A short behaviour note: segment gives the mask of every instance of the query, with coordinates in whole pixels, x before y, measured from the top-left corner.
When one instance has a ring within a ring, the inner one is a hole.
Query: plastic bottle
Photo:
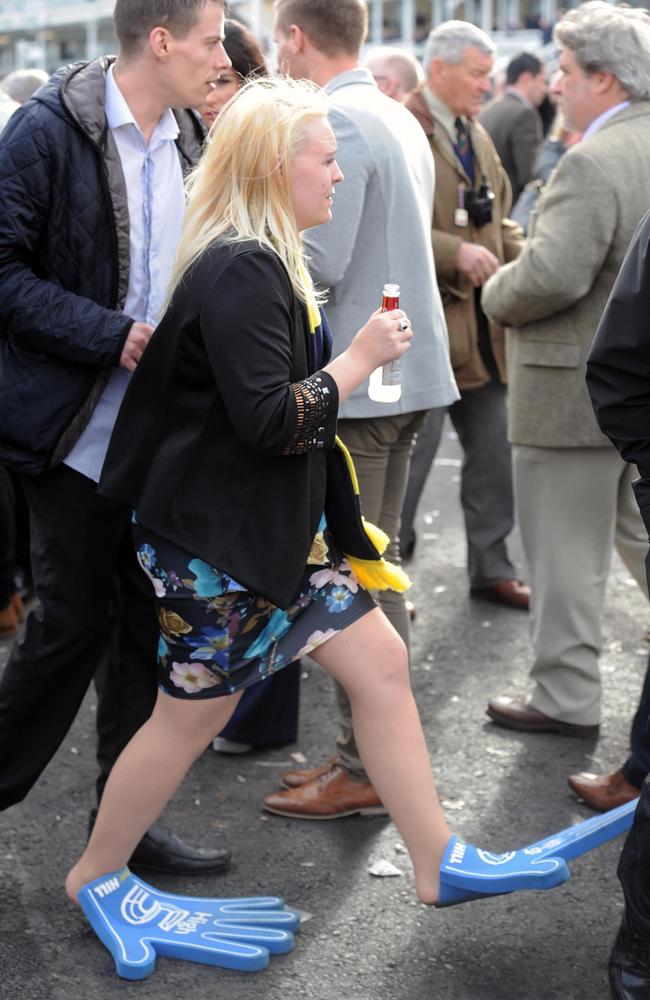
[[[373,371],[369,377],[368,394],[373,401],[390,403],[399,400],[401,393],[401,374],[402,370],[401,359],[398,358]],[[400,287],[396,284],[384,284],[381,312],[388,311],[399,308],[400,300]]]

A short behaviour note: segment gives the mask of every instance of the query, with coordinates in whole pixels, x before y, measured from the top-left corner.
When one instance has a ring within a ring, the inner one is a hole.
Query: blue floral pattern
[[[334,636],[375,606],[336,547],[323,521],[314,540],[300,588],[292,605],[286,611],[250,592],[226,573],[187,553],[143,527],[134,520],[133,530],[139,564],[151,581],[156,595],[161,632],[158,649],[159,678],[161,686],[168,694],[182,698],[207,698],[228,694],[253,684],[311,651]]]

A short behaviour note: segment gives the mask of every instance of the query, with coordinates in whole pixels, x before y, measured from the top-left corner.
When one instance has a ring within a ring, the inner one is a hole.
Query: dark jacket
[[[247,588],[286,609],[296,593],[325,504],[327,451],[334,447],[338,406],[338,388],[329,374],[314,370],[306,311],[294,293],[283,264],[275,253],[249,241],[232,244],[216,243],[204,253],[174,295],[131,380],[114,428],[100,483],[101,493],[133,506],[140,523],[231,576]]]
[[[512,203],[515,204],[525,185],[532,179],[535,160],[543,138],[541,118],[536,108],[525,102],[513,93],[507,91],[488,103],[479,116],[479,121],[490,135],[510,182],[512,190]]]
[[[642,478],[634,483],[634,489],[646,527],[650,531],[650,211],[640,222],[625,257],[599,324],[587,362],[587,386],[600,429],[613,443],[626,461],[636,464]]]
[[[63,69],[12,117],[0,140],[0,462],[27,474],[39,474],[63,460],[85,427],[113,368],[117,364],[133,319],[122,313],[129,280],[129,225],[126,192],[118,151],[106,123],[104,111],[105,73],[112,59],[105,58]],[[200,154],[203,128],[192,112],[175,112],[181,130],[177,142],[182,168],[187,171]]]

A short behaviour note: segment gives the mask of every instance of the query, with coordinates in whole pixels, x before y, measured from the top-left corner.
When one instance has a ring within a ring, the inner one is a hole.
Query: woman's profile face
[[[336,140],[331,128],[325,119],[320,119],[306,127],[302,146],[291,162],[291,187],[293,208],[299,231],[330,221],[334,186],[342,180],[343,176],[336,161]]]
[[[220,72],[214,82],[213,87],[207,96],[204,104],[199,107],[199,112],[208,130],[220,112],[228,101],[239,89],[242,83],[241,77],[232,67]]]

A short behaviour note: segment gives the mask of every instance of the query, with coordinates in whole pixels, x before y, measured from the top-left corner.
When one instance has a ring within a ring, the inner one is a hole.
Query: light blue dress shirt
[[[596,133],[605,123],[608,120],[620,111],[628,107],[631,101],[626,100],[608,109],[590,123],[590,124],[583,134],[581,141]]]
[[[106,118],[116,143],[126,184],[130,230],[130,257],[129,280],[124,312],[134,320],[152,325],[157,323],[166,292],[180,235],[185,207],[182,171],[175,141],[180,131],[172,110],[167,109],[157,123],[148,145],[114,78],[112,65],[106,75],[105,104]],[[87,426],[65,460],[65,464],[97,482],[100,476],[113,426],[130,377],[126,369],[115,367]]]

